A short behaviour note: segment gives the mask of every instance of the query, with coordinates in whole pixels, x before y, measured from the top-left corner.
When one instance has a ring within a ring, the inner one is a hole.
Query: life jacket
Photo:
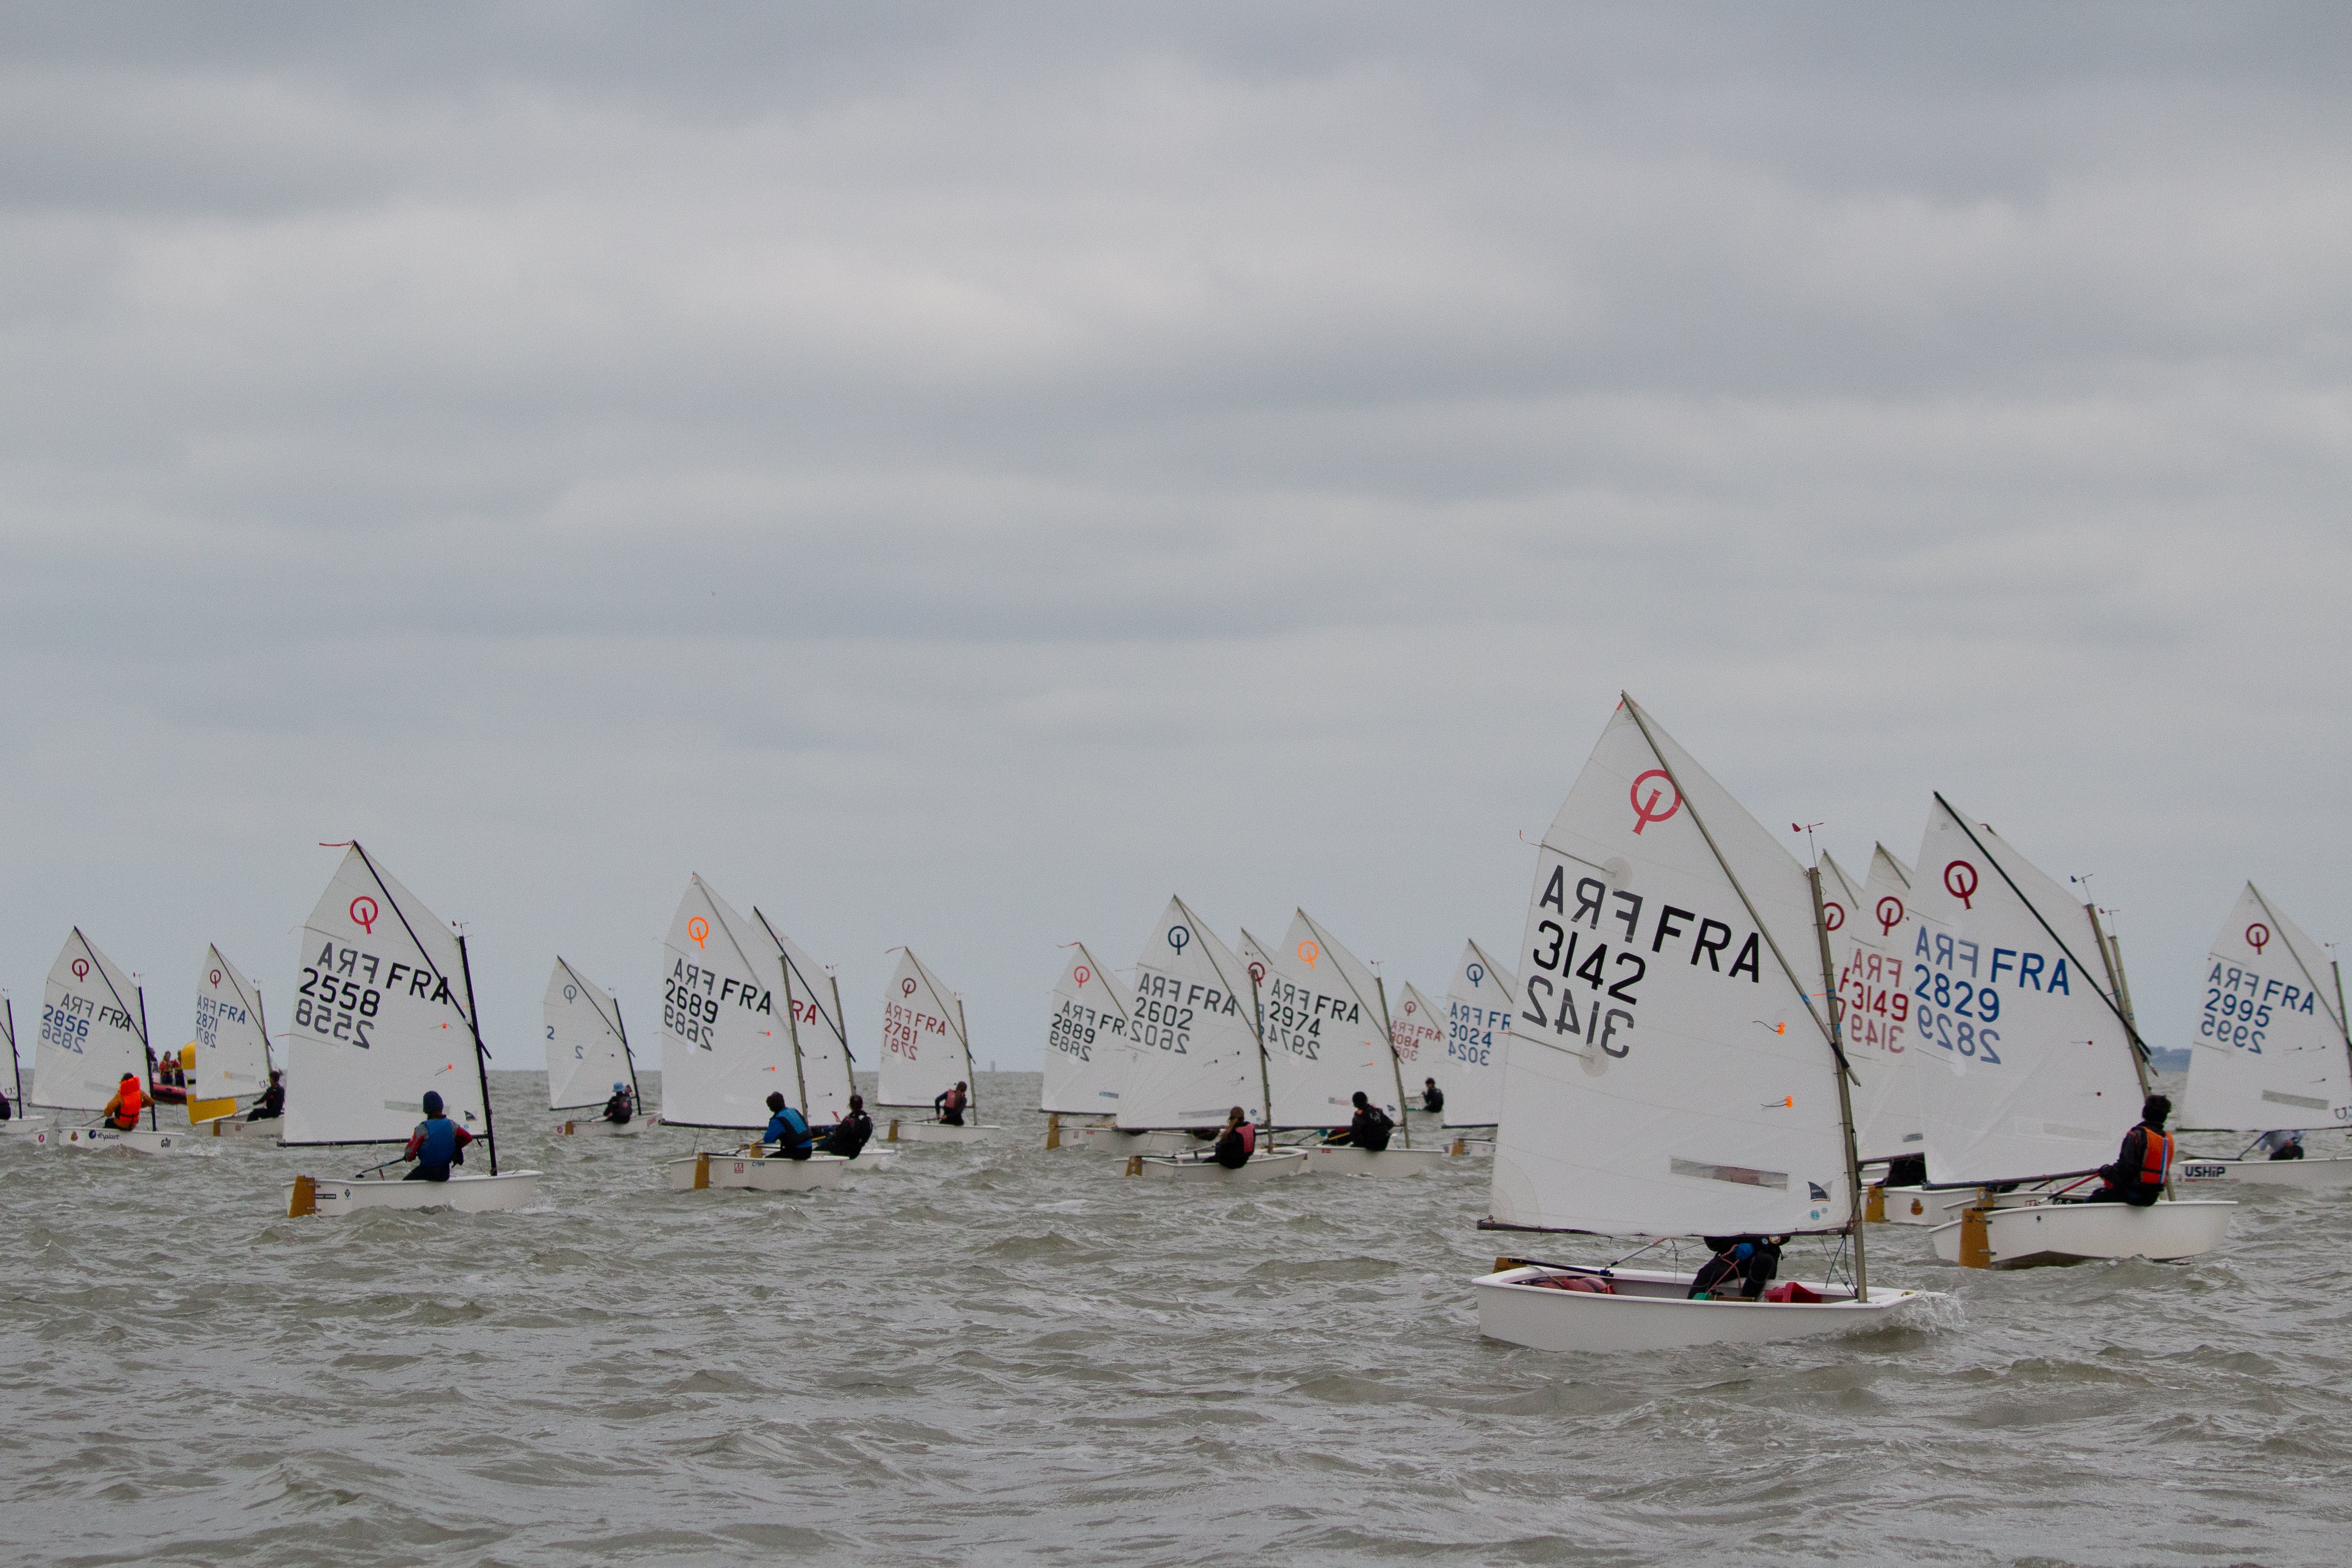
[[[418,1150],[418,1162],[421,1166],[446,1168],[453,1163],[458,1151],[457,1129],[453,1121],[444,1116],[428,1119],[422,1125],[423,1138]]]
[[[1255,1124],[1245,1121],[1238,1128],[1244,1153],[1254,1154],[1255,1146]]]
[[[2163,1185],[2173,1152],[2174,1142],[2170,1134],[2143,1127],[2144,1138],[2143,1156],[2138,1175],[2140,1184],[2149,1187],[2159,1187]]]
[[[798,1110],[788,1105],[772,1117],[769,1131],[781,1135],[768,1140],[786,1150],[805,1150],[810,1142],[810,1131],[805,1120]]]
[[[119,1090],[120,1107],[115,1119],[115,1125],[119,1128],[126,1129],[135,1126],[143,1106],[143,1094],[138,1080],[133,1079],[122,1081]]]

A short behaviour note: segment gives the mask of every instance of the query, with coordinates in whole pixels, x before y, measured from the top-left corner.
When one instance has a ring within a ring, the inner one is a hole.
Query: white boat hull
[[[109,1128],[64,1128],[47,1127],[35,1130],[30,1135],[37,1147],[54,1147],[102,1152],[116,1152],[149,1154],[182,1154],[215,1152],[196,1146],[196,1136],[184,1131],[142,1129],[125,1131]]]
[[[1423,1174],[1436,1169],[1445,1155],[1438,1149],[1402,1149],[1394,1147],[1376,1152],[1351,1146],[1317,1146],[1308,1151],[1307,1169],[1316,1173],[1397,1178]]]
[[[1161,1130],[1127,1131],[1112,1127],[1086,1130],[1086,1147],[1122,1156],[1138,1154],[1175,1155],[1195,1152],[1211,1146],[1214,1140],[1202,1140],[1182,1130]]]
[[[34,1133],[50,1129],[54,1124],[49,1117],[19,1113],[0,1123],[0,1135],[17,1137],[29,1137]]]
[[[849,1157],[850,1173],[894,1171],[898,1168],[901,1156],[898,1151],[877,1147],[870,1141],[856,1156]]]
[[[1815,1304],[1688,1300],[1689,1276],[1643,1270],[1613,1269],[1609,1279],[1614,1293],[1562,1290],[1533,1284],[1535,1279],[1571,1275],[1577,1271],[1521,1266],[1475,1279],[1482,1334],[1491,1338],[1553,1352],[1628,1352],[1779,1342],[1885,1327],[1927,1296],[1924,1291],[1873,1288],[1866,1303],[1855,1300],[1848,1288],[1807,1282],[1806,1288],[1828,1299]]]
[[[2332,1191],[2352,1188],[2352,1157],[2306,1158],[2299,1160],[2275,1161],[2182,1159],[2174,1165],[2175,1181],[2181,1184],[2201,1184],[2216,1181],[2233,1181],[2315,1191]]]
[[[1946,1210],[1964,1206],[1975,1200],[1970,1189],[1930,1190],[1916,1186],[1886,1188],[1873,1186],[1865,1196],[1865,1217],[1868,1221],[1918,1227],[1932,1227],[1951,1218]]]
[[[234,1114],[193,1124],[191,1130],[192,1135],[202,1138],[242,1138],[253,1135],[257,1128],[274,1133],[282,1123],[280,1120],[270,1119],[259,1123],[250,1122],[241,1114]]]
[[[1300,1151],[1258,1151],[1241,1167],[1229,1169],[1213,1161],[1189,1156],[1130,1155],[1125,1168],[1126,1175],[1159,1177],[1193,1182],[1256,1183],[1303,1173],[1307,1165],[1307,1156]]]
[[[821,1190],[835,1186],[854,1163],[842,1156],[813,1155],[805,1161],[707,1152],[665,1162],[667,1185],[670,1190],[737,1189],[772,1192]]]
[[[365,1210],[445,1210],[471,1214],[510,1211],[523,1207],[535,1198],[541,1173],[522,1171],[492,1175],[453,1174],[448,1181],[437,1183],[394,1178],[341,1179],[297,1177],[289,1192],[289,1216],[343,1217]]]
[[[2168,1260],[2200,1255],[2218,1247],[2226,1237],[2236,1205],[2226,1201],[2167,1199],[2144,1208],[2118,1203],[2029,1204],[1987,1210],[1969,1208],[1930,1233],[1939,1258],[1973,1267],[2011,1268],[2042,1264],[2137,1258]]]
[[[599,1117],[568,1120],[557,1124],[554,1131],[556,1136],[600,1135],[604,1136],[635,1136],[645,1131],[648,1124],[647,1118],[635,1118],[625,1123],[613,1123]]]
[[[1478,1137],[1460,1136],[1454,1139],[1449,1146],[1448,1152],[1454,1156],[1492,1156],[1496,1151],[1496,1140],[1491,1137]]]
[[[918,1142],[968,1143],[984,1141],[1003,1131],[999,1126],[976,1124],[958,1126],[943,1124],[933,1121],[893,1118],[888,1123],[882,1141],[888,1142]]]
[[[1079,1145],[1090,1132],[1113,1126],[1116,1116],[1105,1113],[1050,1112],[1044,1147],[1049,1150]]]

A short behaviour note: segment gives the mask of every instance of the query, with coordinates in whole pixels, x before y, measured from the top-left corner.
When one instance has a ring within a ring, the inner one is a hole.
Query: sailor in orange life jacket
[[[2098,1170],[2103,1184],[2086,1201],[2124,1203],[2136,1206],[2152,1206],[2162,1194],[2174,1149],[2173,1137],[2163,1131],[2171,1108],[2168,1097],[2158,1094],[2146,1099],[2140,1122],[2125,1134],[2116,1163]]]
[[[1255,1126],[1248,1121],[1243,1107],[1235,1106],[1230,1110],[1226,1126],[1215,1142],[1213,1154],[1216,1163],[1226,1169],[1237,1169],[1245,1164],[1255,1151]]]
[[[407,1173],[403,1179],[445,1182],[451,1178],[453,1163],[463,1163],[463,1149],[474,1140],[471,1133],[445,1116],[442,1096],[430,1090],[423,1096],[422,1106],[425,1120],[417,1125],[401,1157],[417,1163],[417,1168]]]
[[[136,1075],[127,1072],[122,1075],[117,1092],[107,1103],[102,1113],[103,1124],[121,1131],[136,1129],[143,1104],[144,1093]]]

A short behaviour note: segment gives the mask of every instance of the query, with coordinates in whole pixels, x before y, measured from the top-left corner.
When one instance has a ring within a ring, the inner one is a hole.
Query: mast
[[[617,996],[614,996],[614,1026],[623,1045],[625,1060],[628,1068],[633,1105],[642,1110],[642,1097],[633,1054],[625,1032],[625,1026]]]
[[[970,1050],[968,1026],[962,1000],[959,993],[956,997],[959,1032],[967,1067],[967,1102],[972,1111],[974,1126],[979,1124],[976,1089],[977,1075]]]
[[[778,957],[787,1005],[788,1033],[794,1057],[798,1104],[805,1121],[809,1104],[805,1079],[805,1070],[797,1031],[797,1017],[791,982],[791,963],[789,956],[778,942]],[[763,916],[760,916],[764,928],[766,923]]]
[[[266,1013],[263,1007],[261,989],[256,984],[253,998],[257,1025],[260,1031],[264,1047],[265,1059],[264,1063],[263,1091],[267,1091],[269,1074],[274,1070],[274,1062],[270,1055],[269,1036],[266,1022]]]
[[[1385,998],[1384,977],[1375,973],[1375,986],[1383,1025],[1383,1036],[1391,1061],[1392,1075],[1399,1100],[1399,1130],[1403,1135],[1405,1148],[1411,1149],[1409,1122],[1410,1115],[1402,1077],[1401,1061],[1394,1044],[1392,1026]]]
[[[142,1049],[147,1058],[148,1092],[147,1099],[151,1130],[158,1130],[160,1125],[153,1090],[156,1062],[148,1036],[148,1028],[143,999],[143,985],[135,987],[138,1003],[140,1020],[140,1029]]]
[[[487,1079],[487,1051],[481,1039],[476,1016],[476,1001],[470,977],[470,965],[466,936],[461,931],[457,936],[463,980],[466,988],[467,1021],[476,1045],[478,1080],[481,1088],[486,1142],[489,1150],[492,1177],[499,1173],[494,1120]],[[424,952],[420,942],[417,950]]]
[[[2112,944],[2093,903],[2086,901],[2084,907],[2088,916],[2107,976],[2112,1006],[2125,1026],[2132,1060],[2143,1099],[2153,1092],[2147,1064],[2147,1050],[2134,1026],[2128,995],[2122,981],[2119,947]]]
[[[845,1016],[842,1011],[838,989],[837,975],[828,970],[827,976],[835,1005],[834,1017],[840,1027],[840,1042],[843,1048],[845,1073],[848,1087],[848,1092],[854,1096],[856,1092],[854,1059],[846,1037]]]
[[[16,1041],[13,1019],[13,1001],[4,993],[0,993],[0,1023],[4,1021],[15,1089],[14,1100],[18,1116],[23,1114],[24,1094],[21,1074],[21,1064],[17,1057]]]
[[[2352,1055],[2352,1020],[2347,1020],[2340,963],[2331,958],[2330,962],[2338,1005],[2337,1012],[2339,1026],[2344,1030],[2348,1055]],[[11,1017],[10,1033],[13,1055],[13,1021]]]
[[[1269,1129],[1275,1124],[1270,1089],[1270,1073],[1266,1051],[1263,1042],[1262,1005],[1260,998],[1260,978],[1255,966],[1244,966],[1251,978],[1253,999],[1253,1029],[1258,1046],[1264,1119]]]
[[[1841,1007],[1822,898],[1821,873],[1817,863],[1808,870],[1829,1023],[1829,1038],[1833,1056],[1849,1186],[1851,1232],[1853,1239],[1856,1300],[1867,1306],[1868,1296],[1864,1237],[1865,1225],[1855,1131],[1849,1084],[1850,1070],[1843,1050]]]

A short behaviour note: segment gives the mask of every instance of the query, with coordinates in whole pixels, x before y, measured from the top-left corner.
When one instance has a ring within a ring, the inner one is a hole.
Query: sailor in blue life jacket
[[[1365,1092],[1359,1090],[1352,1095],[1354,1115],[1349,1127],[1333,1130],[1325,1139],[1326,1145],[1356,1147],[1374,1152],[1386,1150],[1395,1124],[1383,1110],[1371,1106]]]
[[[445,1182],[451,1178],[453,1164],[463,1164],[463,1149],[474,1141],[472,1134],[444,1115],[444,1100],[436,1091],[428,1091],[423,1097],[422,1107],[425,1119],[416,1126],[401,1157],[404,1160],[416,1162],[416,1168],[407,1173],[403,1179]]]
[[[788,1105],[781,1092],[771,1092],[765,1101],[772,1115],[761,1137],[762,1143],[776,1145],[777,1155],[803,1162],[812,1156],[811,1133],[805,1120],[798,1110]]]
[[[2254,1146],[2254,1152],[2263,1152],[2269,1161],[2299,1160],[2305,1158],[2302,1131],[2298,1130],[2267,1131]]]
[[[853,1094],[850,1098],[848,1112],[830,1128],[822,1142],[821,1152],[853,1158],[857,1156],[873,1135],[873,1122],[866,1110],[862,1095]]]
[[[631,1121],[635,1113],[634,1095],[625,1083],[616,1081],[612,1088],[614,1091],[602,1110],[602,1120],[619,1126]]]
[[[2125,1134],[2116,1162],[2097,1171],[2103,1184],[2084,1200],[2091,1202],[2118,1202],[2137,1206],[2152,1206],[2162,1195],[2174,1150],[2174,1139],[2163,1130],[2172,1106],[2168,1097],[2158,1093],[2145,1100],[2141,1121]]]
[[[1786,1237],[1744,1236],[1703,1238],[1715,1255],[1700,1268],[1687,1293],[1689,1299],[1703,1299],[1738,1280],[1739,1295],[1748,1300],[1758,1300],[1768,1284],[1777,1274]]]
[[[1226,1125],[1215,1142],[1213,1154],[1216,1163],[1226,1169],[1238,1169],[1246,1163],[1255,1152],[1255,1128],[1248,1120],[1243,1107],[1236,1106],[1230,1109]]]

